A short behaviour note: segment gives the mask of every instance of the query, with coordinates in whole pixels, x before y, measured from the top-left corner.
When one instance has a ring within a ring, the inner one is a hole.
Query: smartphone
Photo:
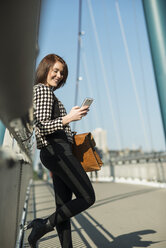
[[[86,106],[90,106],[92,104],[93,100],[93,99],[88,97],[86,98],[85,98],[81,106],[81,107]]]

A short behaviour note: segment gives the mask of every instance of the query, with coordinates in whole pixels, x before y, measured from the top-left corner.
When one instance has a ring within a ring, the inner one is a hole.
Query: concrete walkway
[[[125,248],[145,247],[158,248],[166,248],[166,189],[157,188],[139,185],[111,183],[93,183],[96,194],[96,203],[91,208],[75,217],[72,220],[72,233],[74,248]],[[54,195],[52,187],[45,182],[41,181],[36,181],[32,189],[27,217],[27,221],[31,220],[34,216],[38,218],[42,217],[46,217],[55,210]],[[39,248],[60,248],[57,232],[53,231],[44,236],[39,243]],[[24,247],[28,247],[27,238],[30,232],[28,229],[25,234],[24,243]],[[33,191],[35,196],[33,199]]]

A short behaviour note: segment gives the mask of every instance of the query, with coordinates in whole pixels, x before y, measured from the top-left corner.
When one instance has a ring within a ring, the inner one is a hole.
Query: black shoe
[[[49,219],[34,219],[33,221],[28,224],[28,225],[24,227],[24,231],[25,230],[32,228],[32,230],[28,238],[28,241],[31,247],[32,248],[36,248],[36,244],[39,239],[47,233],[55,229],[51,226]]]

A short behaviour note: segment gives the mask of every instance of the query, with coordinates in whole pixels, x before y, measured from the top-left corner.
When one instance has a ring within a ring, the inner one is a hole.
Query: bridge
[[[105,164],[101,171],[90,173],[88,174],[93,184],[96,194],[96,202],[91,208],[80,214],[72,219],[72,234],[74,247],[98,247],[109,248],[122,247],[126,248],[135,247],[165,247],[165,230],[166,222],[163,218],[165,210],[165,197],[166,192],[165,175],[165,154],[156,154],[146,154],[141,156],[112,158],[109,164]],[[54,194],[50,177],[45,181],[35,181],[31,188],[28,204],[26,221],[30,221],[34,218],[42,218],[50,215],[55,208],[55,203]],[[38,244],[38,247],[60,247],[59,239],[55,230],[42,238]],[[23,247],[27,247],[27,237],[30,232],[24,233]]]
[[[126,248],[139,247],[152,247],[157,248],[166,246],[165,234],[166,222],[164,217],[166,200],[165,201],[166,190],[158,187],[135,185],[121,183],[99,182],[94,182],[93,184],[96,194],[96,203],[89,209],[73,218],[72,219],[72,235],[74,247],[85,247],[94,248],[98,247],[109,248],[122,247]],[[29,221],[33,218],[47,216],[53,212],[55,208],[55,202],[53,189],[51,183],[46,181],[36,181],[31,188],[28,204],[27,221]],[[60,247],[59,240],[56,231],[52,231],[43,237],[40,241],[38,245],[39,248],[50,247]],[[28,247],[27,238],[29,231],[24,234],[24,243],[23,247]]]
[[[106,108],[111,121],[105,124],[112,130],[112,134],[108,133],[108,138],[111,142],[112,150],[99,148],[104,164],[101,170],[96,173],[88,173],[96,192],[96,201],[94,205],[84,212],[72,218],[72,234],[74,247],[109,248],[126,248],[143,247],[166,248],[166,213],[165,208],[166,200],[166,154],[165,149],[161,150],[154,149],[155,140],[151,128],[148,105],[143,110],[138,92],[128,44],[122,16],[123,9],[118,0],[112,1],[115,7],[121,37],[137,108],[137,115],[143,135],[141,146],[151,148],[148,150],[144,149],[134,150],[130,147],[126,153],[122,132],[123,127],[120,114],[124,109],[119,110],[118,94],[115,95],[117,106],[113,108],[109,82],[107,78],[109,73],[106,68],[95,21],[94,6],[91,0],[87,0],[86,5],[88,9],[94,36],[93,44],[96,46],[95,55],[97,54],[99,63],[96,68],[100,68],[105,96]],[[42,47],[39,41],[39,28],[42,24],[40,17],[45,12],[46,1],[20,0],[0,3],[1,47],[0,45],[1,54],[0,107],[0,195],[1,199],[0,210],[0,248],[16,248],[29,247],[27,240],[30,230],[24,231],[24,225],[34,218],[46,217],[55,210],[55,202],[51,179],[47,170],[42,178],[33,178],[39,160],[33,127],[33,111],[32,98],[35,64],[40,56]],[[166,19],[166,0],[147,0],[141,2],[146,25],[155,79],[157,100],[159,103],[164,143],[166,135],[166,98],[165,94],[166,90],[165,84],[166,80],[165,68],[166,60],[166,37],[165,33]],[[73,98],[75,106],[81,101],[80,94],[85,88],[81,88],[81,74],[83,70],[87,81],[86,94],[96,94],[96,101],[101,102],[97,78],[95,88],[90,82],[88,63],[88,59],[96,64],[95,57],[88,58],[84,46],[85,42],[83,37],[84,33],[82,29],[83,5],[86,1],[78,0],[77,61],[75,94]],[[91,127],[99,127],[104,113],[100,106],[95,105],[99,108],[94,108],[91,116],[86,123],[82,122],[81,130],[83,131],[87,128],[92,131]],[[37,247],[60,247],[56,230],[42,237]],[[142,82],[145,75],[141,69]],[[144,113],[148,117],[145,125]],[[130,138],[130,129],[127,134]],[[109,11],[105,8],[105,14]]]

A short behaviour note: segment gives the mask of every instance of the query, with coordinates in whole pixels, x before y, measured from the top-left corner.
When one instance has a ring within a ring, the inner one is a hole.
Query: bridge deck
[[[74,248],[97,248],[124,248],[143,247],[166,248],[166,189],[156,188],[146,186],[110,183],[93,183],[96,193],[96,203],[91,208],[75,217],[72,220],[72,233]],[[50,214],[55,210],[54,195],[52,187],[44,181],[37,181],[33,184],[28,210],[27,221],[31,220],[34,216],[39,218],[48,216]],[[54,231],[45,235],[39,242],[39,248],[60,248],[58,237],[56,231]],[[29,247],[27,243],[27,237],[30,231],[27,229],[24,239],[24,247]]]

